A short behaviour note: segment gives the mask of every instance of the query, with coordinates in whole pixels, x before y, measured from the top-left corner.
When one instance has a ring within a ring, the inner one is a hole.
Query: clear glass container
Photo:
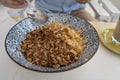
[[[9,16],[17,21],[19,21],[25,18],[24,13],[23,15],[25,8],[17,9],[8,8],[7,7]]]
[[[14,19],[18,21],[19,21],[25,18],[23,12],[24,14],[24,11],[26,8],[28,4],[27,4],[26,0],[1,0],[1,4],[3,4],[3,6],[7,9],[8,13],[9,16]]]
[[[120,45],[120,16],[119,19],[117,23],[116,27],[113,33],[112,40],[112,41],[118,45]]]

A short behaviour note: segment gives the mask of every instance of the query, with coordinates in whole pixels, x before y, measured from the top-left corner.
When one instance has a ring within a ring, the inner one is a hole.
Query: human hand
[[[85,4],[90,2],[92,0],[76,0],[78,3]]]
[[[0,0],[0,1],[4,6],[12,8],[18,8],[25,7],[27,5],[26,0]]]

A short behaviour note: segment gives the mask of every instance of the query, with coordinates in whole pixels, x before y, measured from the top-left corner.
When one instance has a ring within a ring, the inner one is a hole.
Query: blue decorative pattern
[[[80,66],[90,60],[92,57],[96,52],[98,48],[99,44],[99,39],[98,35],[96,31],[91,24],[86,21],[83,19],[81,19],[76,17],[70,16],[72,15],[62,14],[57,13],[55,14],[48,14],[49,18],[48,22],[47,22],[44,24],[38,24],[34,22],[29,18],[28,18],[24,20],[23,20],[14,26],[8,33],[6,37],[5,44],[6,50],[8,54],[13,60],[14,61],[20,65],[28,69],[29,69],[42,72],[57,72],[69,70],[77,67]],[[81,55],[79,60],[74,63],[67,66],[62,67],[58,69],[51,68],[45,67],[40,67],[27,61],[24,55],[24,54],[21,53],[21,43],[26,37],[26,35],[27,33],[32,31],[36,29],[37,28],[42,27],[43,25],[51,23],[52,22],[60,22],[64,24],[68,24],[72,26],[73,26],[74,29],[80,30],[84,31],[83,36],[85,38],[88,40],[88,43],[86,47],[83,55]]]

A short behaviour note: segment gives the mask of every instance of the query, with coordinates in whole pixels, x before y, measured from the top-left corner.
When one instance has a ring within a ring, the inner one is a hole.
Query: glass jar
[[[113,42],[120,46],[120,16],[119,19],[117,23],[116,27],[113,33],[112,40]]]
[[[19,21],[25,18],[23,13],[27,6],[27,4],[26,0],[1,0],[1,4],[7,9],[9,16],[18,21]]]

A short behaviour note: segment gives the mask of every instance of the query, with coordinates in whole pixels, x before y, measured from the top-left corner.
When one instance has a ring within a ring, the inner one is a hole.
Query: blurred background
[[[120,0],[110,0],[116,7],[120,10]]]
[[[87,12],[91,13],[91,15],[99,21],[104,22],[116,23],[117,22],[120,15],[120,0],[91,0],[91,2],[86,4],[86,9],[85,7],[86,11],[89,11]],[[3,8],[1,7],[0,7],[1,10]],[[0,14],[4,14],[2,13],[0,13]]]

